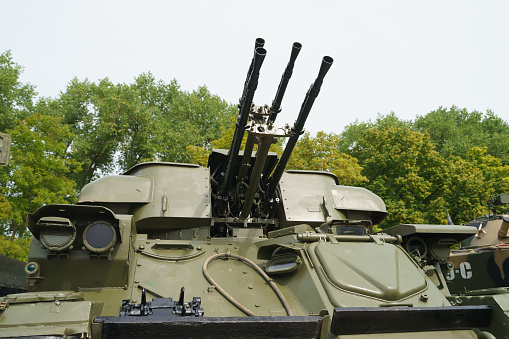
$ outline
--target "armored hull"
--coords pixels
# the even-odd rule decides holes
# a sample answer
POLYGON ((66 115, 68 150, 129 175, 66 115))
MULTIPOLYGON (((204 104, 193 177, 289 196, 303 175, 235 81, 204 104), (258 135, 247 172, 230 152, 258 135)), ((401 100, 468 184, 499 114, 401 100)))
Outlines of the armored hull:
POLYGON ((372 227, 382 221, 387 213, 384 203, 378 196, 362 188, 341 186, 333 174, 310 171, 285 171, 286 164, 333 58, 324 57, 317 79, 310 87, 294 126, 276 127, 274 123, 300 44, 294 44, 291 57, 272 106, 253 106, 252 99, 265 51, 259 38, 247 77, 231 149, 211 151, 208 167, 173 163, 141 163, 122 175, 104 177, 84 187, 77 205, 47 205, 28 216, 27 225, 33 235, 27 266, 27 293, 7 295, 0 303, 0 337, 42 337, 111 338, 174 337, 210 338, 217 337, 253 338, 360 338, 427 338, 431 335, 447 338, 493 337, 481 331, 491 321, 492 307, 484 305, 452 306, 446 297, 450 294, 439 265, 449 256, 449 246, 476 233, 471 227, 428 225, 403 225, 382 234, 371 234, 372 227), (268 150, 277 138, 289 138, 281 158, 268 150), (414 242, 430 247, 430 251, 416 256, 412 253, 414 242), (245 151, 240 151, 241 140, 248 133, 245 151))
POLYGON ((451 254, 450 260, 452 267, 447 277, 449 287, 453 293, 458 294, 481 289, 497 289, 502 290, 509 287, 509 239, 506 235, 498 237, 499 231, 504 228, 504 224, 509 224, 509 214, 494 214, 471 221, 469 224, 476 229, 477 233, 467 241, 461 249, 453 250, 451 254))
POLYGON ((2 255, 0 255, 0 297, 9 294, 14 293, 18 293, 26 291, 25 286, 25 274, 24 269, 26 262, 19 261, 2 255))

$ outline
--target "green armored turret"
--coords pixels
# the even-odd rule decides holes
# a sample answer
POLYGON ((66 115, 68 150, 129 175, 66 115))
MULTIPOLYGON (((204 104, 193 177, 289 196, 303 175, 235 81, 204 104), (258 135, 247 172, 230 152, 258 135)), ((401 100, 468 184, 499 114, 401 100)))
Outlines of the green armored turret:
POLYGON ((312 171, 285 171, 285 167, 333 60, 329 57, 324 57, 293 125, 276 126, 276 117, 301 44, 295 43, 272 106, 252 104, 260 69, 266 53, 263 40, 258 38, 240 102, 235 133, 230 150, 212 150, 207 167, 176 163, 141 163, 121 175, 104 177, 83 187, 77 205, 47 205, 30 215, 27 222, 33 238, 26 270, 28 293, 5 296, 0 303, 0 337, 39 336, 93 338, 189 337, 196 338, 232 337, 237 338, 408 338, 477 338, 477 333, 488 339, 491 334, 479 330, 489 325, 493 308, 487 306, 452 306, 448 299, 448 289, 439 264, 449 257, 449 246, 473 234, 470 226, 453 230, 450 226, 406 225, 383 234, 372 234, 372 228, 387 216, 385 203, 377 196, 364 188, 341 186, 334 174, 312 171), (288 138, 281 159, 268 149, 279 138, 288 138), (431 248, 430 252, 419 252, 419 259, 411 251, 422 244, 431 248), (244 151, 240 151, 240 143, 247 132, 247 143, 244 151))

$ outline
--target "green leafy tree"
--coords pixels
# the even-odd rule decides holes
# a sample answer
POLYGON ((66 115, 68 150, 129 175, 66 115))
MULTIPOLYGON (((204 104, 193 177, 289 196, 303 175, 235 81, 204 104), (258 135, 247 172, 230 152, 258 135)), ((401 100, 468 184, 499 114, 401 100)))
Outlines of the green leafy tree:
POLYGON ((144 116, 137 108, 138 97, 125 85, 114 85, 107 79, 103 79, 97 84, 91 83, 87 80, 81 81, 73 79, 67 87, 66 91, 57 98, 49 103, 52 112, 62 118, 62 123, 70 129, 71 133, 66 143, 69 151, 68 156, 81 164, 81 170, 73 173, 72 177, 80 188, 103 173, 113 172, 116 168, 115 155, 122 147, 128 159, 123 161, 129 163, 131 159, 136 157, 135 150, 129 148, 126 134, 132 132, 131 138, 136 139, 139 135, 138 131, 129 131, 129 127, 134 126, 139 129, 143 129, 144 116))
POLYGON ((20 83, 19 78, 22 71, 22 67, 13 62, 10 52, 4 52, 0 57, 0 128, 4 131, 10 133, 13 140, 9 165, 0 169, 0 179, 1 195, 0 204, 2 208, 0 224, 0 233, 9 233, 13 236, 26 234, 23 225, 27 213, 32 211, 45 203, 63 201, 68 197, 75 195, 73 188, 75 183, 65 178, 69 171, 63 158, 66 146, 59 141, 66 137, 66 131, 61 129, 59 121, 51 116, 40 111, 45 109, 45 102, 35 103, 36 93, 32 85, 20 83))
POLYGON ((502 160, 489 154, 488 155, 487 147, 472 147, 467 154, 466 160, 474 166, 483 172, 484 186, 486 191, 492 195, 498 194, 502 192, 509 192, 509 165, 504 165, 502 160))
POLYGON ((374 122, 356 122, 348 126, 340 136, 339 146, 340 150, 358 159, 363 169, 362 173, 370 180, 363 185, 385 199, 389 215, 382 227, 392 226, 402 222, 427 223, 445 223, 445 207, 449 208, 450 213, 456 223, 464 223, 479 215, 487 212, 487 199, 492 195, 507 191, 509 176, 503 160, 489 151, 491 145, 493 150, 503 143, 493 143, 507 128, 506 123, 490 112, 484 115, 477 112, 470 113, 453 107, 448 111, 441 108, 417 119, 415 123, 401 120, 392 113, 385 116, 379 115, 374 122))
POLYGON ((13 140, 10 165, 0 169, 0 233, 9 237, 0 239, 0 252, 19 257, 18 249, 27 249, 20 245, 28 234, 24 224, 27 213, 35 211, 44 204, 55 203, 72 203, 76 201, 77 189, 103 174, 125 170, 139 162, 152 160, 185 162, 191 159, 185 146, 192 145, 209 148, 212 141, 220 137, 220 128, 236 111, 235 107, 209 92, 205 86, 191 92, 181 91, 175 80, 168 84, 161 81, 156 82, 151 73, 139 75, 132 84, 114 84, 106 78, 96 83, 74 79, 69 83, 65 91, 55 98, 36 98, 35 87, 19 82, 22 67, 13 62, 9 51, 0 55, 0 131, 11 133, 13 140))
POLYGON ((24 84, 19 81, 19 77, 24 68, 12 61, 12 55, 10 50, 0 54, 0 132, 4 132, 14 127, 15 119, 22 119, 28 116, 33 109, 33 100, 36 95, 34 86, 28 84, 24 84))
POLYGON ((10 133, 13 140, 9 165, 0 168, 0 254, 7 255, 20 260, 26 260, 29 246, 29 235, 24 226, 27 213, 32 212, 43 204, 75 201, 76 193, 74 189, 74 182, 68 179, 69 172, 77 167, 65 158, 66 145, 62 141, 68 137, 68 130, 62 127, 59 119, 48 113, 45 99, 36 100, 35 87, 29 84, 23 84, 19 80, 22 71, 22 67, 13 62, 10 52, 6 52, 0 55, 0 131, 10 133))
POLYGON ((453 155, 448 163, 449 171, 449 179, 448 188, 444 195, 450 208, 450 212, 454 222, 458 224, 465 223, 476 217, 489 212, 487 203, 490 196, 495 195, 501 192, 509 192, 509 165, 502 165, 502 160, 488 154, 486 147, 473 147, 467 154, 465 159, 453 155))
POLYGON ((340 152, 347 154, 351 154, 353 148, 360 138, 364 136, 366 130, 374 128, 379 129, 385 129, 394 127, 398 127, 404 129, 413 130, 413 122, 399 119, 394 112, 384 115, 378 114, 377 118, 374 122, 370 120, 366 122, 360 122, 356 120, 355 122, 345 127, 345 128, 339 136, 338 146, 340 152))
POLYGON ((449 212, 455 224, 459 224, 467 222, 478 216, 482 215, 487 212, 487 202, 490 195, 490 184, 485 179, 483 170, 479 168, 473 163, 459 157, 453 156, 447 162, 448 173, 447 176, 447 185, 444 191, 443 196, 449 209, 449 212))
POLYGON ((363 174, 370 180, 363 186, 379 195, 385 202, 390 215, 380 226, 384 228, 402 223, 442 223, 445 219, 445 200, 442 195, 446 184, 444 176, 446 169, 444 160, 435 150, 429 138, 426 134, 399 127, 389 127, 384 129, 378 128, 373 128, 365 130, 351 150, 352 155, 359 160, 359 164, 363 167, 363 174))
POLYGON ((341 185, 351 185, 355 186, 367 181, 367 178, 361 174, 362 167, 358 163, 357 159, 344 153, 340 153, 338 146, 339 142, 339 135, 332 133, 328 134, 320 130, 314 138, 307 132, 301 137, 296 145, 288 163, 287 169, 312 170, 326 171, 335 174, 338 178, 341 185))
POLYGON ((509 148, 509 124, 489 110, 485 113, 476 111, 468 112, 466 108, 460 109, 454 105, 449 109, 442 107, 423 116, 418 116, 415 121, 415 128, 420 131, 428 133, 431 137, 432 141, 441 155, 445 157, 452 155, 456 155, 465 159, 470 149, 474 147, 486 147, 487 153, 502 160, 503 164, 509 164, 509 154, 507 151, 509 148))
POLYGON ((133 84, 113 84, 107 79, 103 79, 97 84, 91 83, 87 80, 81 81, 74 79, 60 96, 51 103, 53 111, 63 118, 63 122, 69 125, 73 133, 68 145, 73 151, 68 155, 82 164, 82 171, 74 173, 74 178, 80 187, 103 174, 125 170, 143 161, 157 161, 190 162, 191 157, 186 148, 190 145, 209 148, 211 141, 220 137, 220 128, 234 112, 233 107, 218 97, 209 93, 206 87, 201 87, 197 90, 189 93, 180 90, 179 86, 175 80, 167 84, 161 81, 156 82, 152 74, 141 74, 133 84))
POLYGON ((75 182, 67 177, 74 170, 79 170, 79 163, 71 159, 65 159, 66 146, 64 142, 69 136, 70 132, 65 125, 60 124, 58 118, 36 112, 24 120, 16 120, 14 128, 10 132, 13 139, 12 158, 8 166, 9 173, 8 184, 8 190, 6 196, 11 208, 3 224, 3 233, 9 232, 23 236, 28 236, 27 231, 23 226, 27 214, 34 211, 44 204, 57 203, 70 203, 76 200, 75 182))
POLYGON ((0 235, 0 254, 22 261, 28 261, 28 255, 30 244, 30 237, 19 237, 15 238, 2 235, 0 235))

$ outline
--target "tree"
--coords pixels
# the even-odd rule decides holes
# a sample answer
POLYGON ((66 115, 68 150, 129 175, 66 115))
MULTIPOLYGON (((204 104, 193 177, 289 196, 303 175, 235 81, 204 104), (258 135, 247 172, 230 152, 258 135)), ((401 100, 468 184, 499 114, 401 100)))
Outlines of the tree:
POLYGON ((30 244, 30 238, 26 237, 17 237, 19 238, 8 237, 0 234, 0 255, 4 255, 22 261, 28 261, 28 255, 30 244))
POLYGON ((211 141, 220 138, 220 127, 235 113, 235 107, 213 95, 203 86, 192 92, 181 91, 175 79, 169 85, 161 81, 157 82, 150 73, 139 75, 132 84, 114 84, 106 78, 96 83, 74 79, 69 83, 65 91, 55 98, 36 98, 35 88, 18 80, 23 68, 14 63, 9 51, 0 55, 0 131, 10 133, 13 139, 10 164, 0 169, 0 236, 0 252, 20 258, 26 254, 25 238, 29 234, 23 225, 27 214, 46 204, 55 203, 72 203, 76 201, 78 189, 100 175, 125 170, 139 162, 152 160, 185 162, 191 159, 185 146, 192 145, 209 148, 211 141))
POLYGON ((68 202, 74 200, 75 192, 73 182, 67 178, 69 171, 76 166, 67 167, 72 164, 64 158, 66 145, 61 142, 68 136, 68 130, 62 129, 58 119, 47 114, 44 100, 37 102, 35 88, 29 84, 23 84, 18 80, 23 68, 13 62, 10 52, 6 52, 0 55, 0 128, 5 132, 10 133, 13 140, 11 151, 11 159, 8 166, 0 168, 0 206, 2 210, 0 214, 0 234, 9 234, 11 241, 17 241, 14 237, 27 235, 24 224, 27 213, 32 212, 43 204, 54 202, 68 202))
POLYGON ((465 159, 458 157, 454 157, 453 164, 450 169, 451 175, 451 180, 450 188, 446 195, 448 203, 451 207, 451 215, 456 223, 464 223, 469 221, 476 217, 489 212, 488 207, 488 201, 489 197, 505 192, 509 192, 509 165, 502 165, 502 160, 495 157, 487 153, 487 147, 474 147, 469 150, 465 159))
POLYGON ((168 84, 161 81, 156 82, 152 74, 140 74, 133 84, 113 84, 107 79, 103 79, 97 84, 91 83, 87 80, 81 81, 74 79, 60 96, 51 103, 52 110, 63 118, 63 122, 69 125, 73 134, 68 144, 71 149, 69 156, 82 163, 82 171, 74 174, 74 178, 81 187, 100 175, 113 172, 124 171, 138 163, 145 161, 153 161, 190 162, 191 158, 186 147, 190 145, 208 148, 212 140, 219 138, 220 132, 219 128, 234 114, 234 107, 218 97, 209 93, 206 86, 190 93, 181 91, 175 79, 168 84))
POLYGON ((379 115, 375 122, 356 122, 348 126, 340 136, 339 146, 340 150, 358 159, 363 169, 362 173, 370 180, 363 185, 384 199, 390 216, 381 226, 386 228, 403 222, 424 223, 445 223, 445 207, 449 208, 449 212, 456 223, 463 223, 486 212, 488 196, 508 191, 509 171, 502 159, 495 156, 491 153, 503 153, 497 148, 505 142, 493 142, 508 131, 507 124, 490 112, 484 115, 477 112, 470 113, 453 107, 450 111, 441 108, 417 119, 415 123, 398 119, 393 112, 385 116, 379 115))
POLYGON ((509 192, 509 165, 504 165, 501 159, 488 154, 487 147, 472 147, 467 154, 466 160, 474 166, 482 171, 484 182, 483 186, 485 190, 487 190, 489 194, 494 195, 504 192, 509 192))
POLYGON ((386 203, 389 215, 380 227, 384 228, 402 223, 442 223, 445 219, 445 200, 442 195, 446 184, 446 169, 444 159, 435 151, 429 138, 426 134, 399 127, 389 127, 385 128, 373 128, 365 130, 351 150, 351 154, 359 160, 359 165, 363 167, 363 173, 369 181, 362 185, 381 197, 386 203))
POLYGON ((492 111, 488 110, 484 113, 476 111, 468 112, 466 108, 460 109, 453 105, 450 109, 442 107, 423 116, 418 116, 415 121, 415 128, 420 131, 428 133, 437 150, 442 156, 447 157, 451 155, 459 156, 465 159, 467 154, 472 147, 487 147, 487 153, 501 159, 504 164, 509 164, 509 154, 507 151, 509 148, 509 124, 495 115, 492 111))
POLYGON ((79 170, 79 163, 71 159, 65 159, 66 144, 62 142, 69 138, 70 132, 66 126, 60 124, 58 118, 36 112, 24 120, 16 119, 14 128, 10 132, 13 139, 12 158, 8 166, 9 179, 4 177, 7 188, 6 197, 11 208, 3 221, 1 230, 3 234, 10 233, 26 237, 27 231, 23 226, 27 215, 45 204, 56 203, 70 203, 76 200, 75 182, 67 177, 75 169, 79 170))
POLYGON ((366 130, 374 128, 379 129, 385 129, 393 127, 398 127, 404 129, 413 130, 413 123, 410 121, 402 120, 396 116, 394 112, 392 112, 386 115, 377 114, 377 119, 373 122, 370 120, 366 122, 360 122, 356 120, 355 122, 347 126, 339 136, 338 146, 339 151, 349 155, 359 139, 363 137, 366 130))
POLYGON ((13 62, 10 50, 0 54, 0 131, 4 132, 13 128, 15 119, 22 119, 29 115, 33 108, 33 101, 36 95, 35 89, 33 85, 19 83, 19 77, 24 68, 13 62))
POLYGON ((451 217, 455 224, 461 224, 469 221, 476 217, 488 212, 487 207, 487 202, 492 191, 491 182, 487 181, 484 175, 484 171, 475 164, 459 157, 451 156, 447 164, 448 173, 447 176, 447 184, 443 194, 444 199, 449 210, 451 217))
POLYGON ((345 185, 355 186, 367 181, 367 178, 361 174, 362 167, 358 164, 357 160, 351 156, 344 153, 340 153, 338 148, 339 140, 339 135, 332 133, 328 134, 320 130, 314 138, 307 132, 301 137, 296 145, 288 163, 287 169, 312 170, 326 171, 334 174, 338 177, 340 184, 345 185))

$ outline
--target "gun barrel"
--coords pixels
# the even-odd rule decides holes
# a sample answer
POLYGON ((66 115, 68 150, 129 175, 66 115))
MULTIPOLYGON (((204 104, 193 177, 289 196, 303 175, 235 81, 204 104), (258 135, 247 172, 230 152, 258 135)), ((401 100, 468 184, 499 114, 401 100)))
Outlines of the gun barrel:
POLYGON ((270 179, 270 183, 267 192, 269 196, 274 195, 277 186, 281 178, 286 166, 300 135, 304 133, 303 127, 315 100, 319 93, 324 77, 330 68, 333 62, 332 58, 328 56, 325 56, 322 61, 318 76, 307 92, 305 99, 302 105, 297 119, 292 128, 294 135, 290 137, 281 157, 270 179))
POLYGON ((268 120, 273 123, 281 109, 281 103, 287 87, 289 81, 292 75, 295 61, 302 47, 302 45, 298 42, 293 42, 292 49, 290 59, 284 72, 281 79, 275 98, 272 103, 270 110, 271 114, 268 120))
POLYGON ((322 59, 322 63, 320 68, 319 73, 315 81, 311 86, 307 93, 306 97, 302 105, 297 119, 294 125, 294 129, 296 133, 302 133, 303 131, 304 124, 308 116, 314 102, 319 93, 324 78, 333 63, 333 58, 326 56, 322 59))
POLYGON ((233 176, 235 168, 235 162, 240 149, 240 146, 243 138, 249 115, 249 112, 258 83, 259 73, 262 64, 266 54, 266 50, 261 47, 256 47, 252 63, 253 67, 245 85, 245 94, 241 100, 238 119, 228 157, 228 164, 224 182, 221 191, 226 193, 229 189, 233 176))
MULTIPOLYGON (((252 59, 247 73, 245 82, 242 95, 239 101, 239 105, 240 105, 244 97, 245 97, 247 85, 249 81, 249 78, 252 72, 255 60, 255 56, 254 55, 252 59)), ((256 49, 259 48, 263 48, 265 41, 263 38, 256 38, 255 43, 254 53, 256 54, 256 49)))
POLYGON ((264 47, 265 41, 263 38, 257 38, 255 41, 255 49, 259 47, 264 47))

